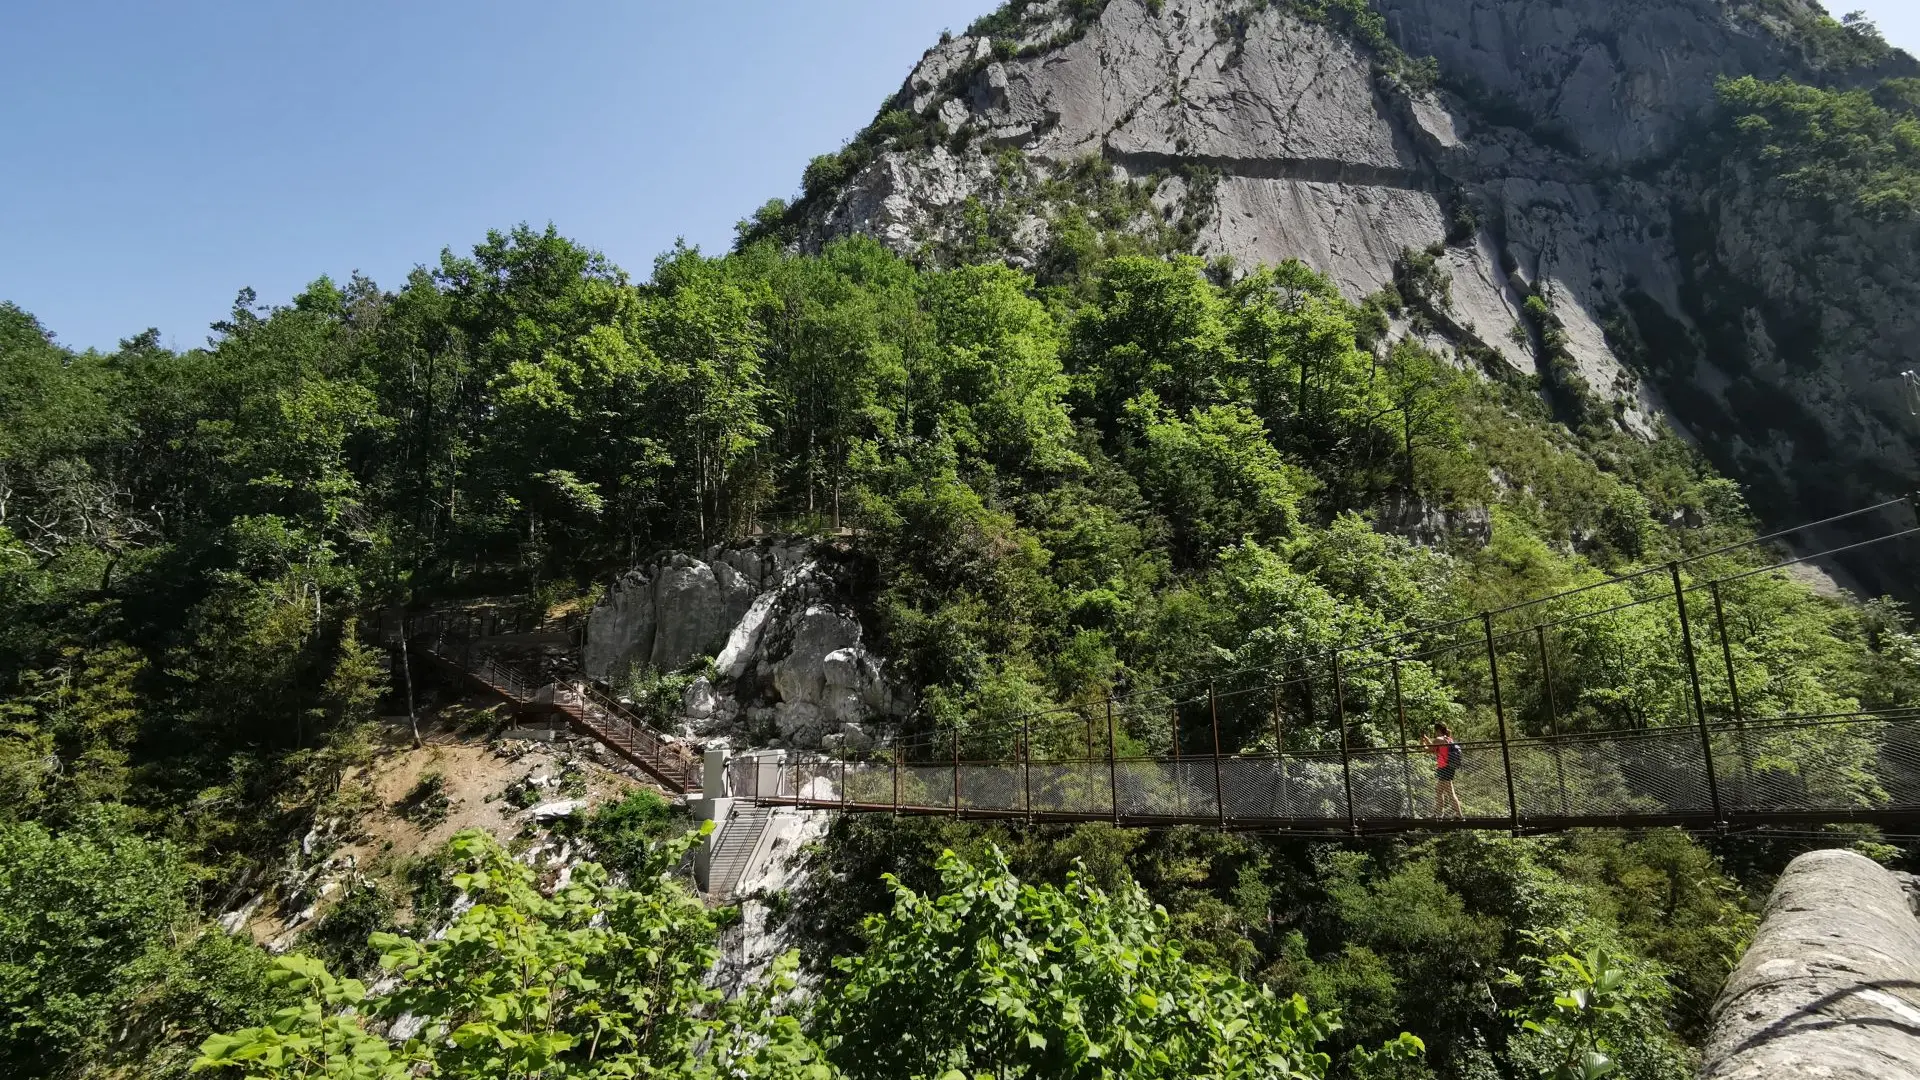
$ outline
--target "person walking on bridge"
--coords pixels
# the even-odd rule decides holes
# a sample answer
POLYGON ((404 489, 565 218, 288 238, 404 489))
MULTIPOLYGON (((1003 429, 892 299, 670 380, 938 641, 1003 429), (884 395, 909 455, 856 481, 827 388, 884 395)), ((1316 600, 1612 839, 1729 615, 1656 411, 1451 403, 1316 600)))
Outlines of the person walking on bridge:
POLYGON ((1420 743, 1435 755, 1436 767, 1436 789, 1435 818, 1445 818, 1449 802, 1455 816, 1464 821, 1464 808, 1454 788, 1453 780, 1462 758, 1459 746, 1454 740, 1447 725, 1436 722, 1432 737, 1421 735, 1420 743))

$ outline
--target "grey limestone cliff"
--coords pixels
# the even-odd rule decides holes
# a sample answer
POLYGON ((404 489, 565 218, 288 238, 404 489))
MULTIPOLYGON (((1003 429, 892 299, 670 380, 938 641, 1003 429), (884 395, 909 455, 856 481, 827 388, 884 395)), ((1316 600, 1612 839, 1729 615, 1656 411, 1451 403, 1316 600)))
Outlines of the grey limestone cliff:
MULTIPOLYGON (((1900 372, 1920 363, 1920 229, 1850 220, 1816 220, 1750 172, 1701 151, 1715 118, 1718 76, 1822 78, 1784 29, 1799 0, 1561 0, 1374 0, 1397 49, 1267 0, 1110 0, 1091 21, 1075 22, 1047 1, 1023 6, 1017 39, 958 36, 930 50, 892 103, 938 137, 883 149, 844 183, 805 202, 804 243, 864 231, 900 249, 936 253, 954 244, 985 209, 1009 218, 1002 253, 1018 264, 1044 267, 1055 234, 1043 182, 1094 161, 1118 179, 1152 188, 1154 210, 1136 224, 1148 231, 1178 219, 1196 255, 1229 256, 1242 267, 1300 258, 1358 300, 1393 282, 1407 252, 1432 250, 1448 283, 1429 313, 1464 356, 1540 378, 1546 389, 1584 398, 1626 429, 1648 434, 1663 411, 1751 490, 1757 508, 1778 520, 1849 507, 1914 486, 1916 430, 1897 393, 1900 372), (1545 299, 1565 335, 1564 351, 1552 350, 1522 312, 1530 295, 1545 299), (1427 79, 1405 57, 1433 57, 1439 78, 1427 79)), ((1898 52, 1868 76, 1920 70, 1898 52)))
POLYGON ((907 693, 886 680, 883 661, 867 648, 865 627, 847 600, 840 570, 811 543, 794 541, 716 547, 698 555, 668 552, 622 576, 590 614, 584 644, 584 669, 590 677, 619 686, 636 674, 675 672, 709 661, 708 673, 691 680, 674 718, 687 734, 709 742, 731 740, 788 747, 869 746, 911 703, 907 693))

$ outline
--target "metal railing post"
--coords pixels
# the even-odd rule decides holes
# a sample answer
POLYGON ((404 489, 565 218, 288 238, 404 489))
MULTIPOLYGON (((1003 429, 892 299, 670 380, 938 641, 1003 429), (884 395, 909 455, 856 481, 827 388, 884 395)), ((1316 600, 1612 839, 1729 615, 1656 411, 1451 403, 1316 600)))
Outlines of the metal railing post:
POLYGON ((1118 796, 1117 771, 1117 748, 1112 698, 1106 698, 1106 713, 1109 760, 1109 784, 1111 809, 1116 826, 1121 822, 1121 811, 1118 796))
POLYGON ((1176 818, 1184 815, 1184 788, 1181 763, 1181 750, 1179 705, 1175 703, 1171 708, 1173 782, 1176 818))
POLYGON ((1031 798, 1031 757, 1030 734, 1030 715, 1022 714, 1022 730, 1023 804, 1030 826, 1033 821, 1033 808, 1031 798))
POLYGON ((1557 716, 1557 702, 1553 691, 1551 667, 1547 644, 1545 623, 1536 626, 1544 692, 1557 779, 1562 815, 1570 814, 1570 801, 1564 766, 1563 748, 1558 739, 1557 716))
POLYGON ((1716 823, 1725 821, 1718 785, 1711 738, 1693 643, 1689 616, 1678 563, 1670 561, 1669 568, 1674 589, 1693 701, 1695 709, 1711 805, 1716 823))
POLYGON ((1497 653, 1493 628, 1493 617, 1491 613, 1482 613, 1482 619, 1490 669, 1491 686, 1498 727, 1509 810, 1510 827, 1515 833, 1519 833, 1520 823, 1510 748, 1510 739, 1504 711, 1499 676, 1497 653))
MULTIPOLYGON (((1096 775, 1097 755, 1095 747, 1093 718, 1090 711, 1084 713, 1085 725, 1085 760, 1087 768, 1087 808, 1090 815, 1096 806, 1096 795, 1097 779, 1096 775)), ((1063 779, 1071 782, 1071 773, 1070 768, 1063 773, 1063 779)), ((1109 699, 1108 708, 1110 713, 1111 707, 1109 699)))
POLYGON ((1751 798, 1752 782, 1752 756, 1744 727, 1744 709, 1739 688, 1739 683, 1731 651, 1730 641, 1719 582, 1715 580, 1708 583, 1715 610, 1716 627, 1720 643, 1729 691, 1736 746, 1740 761, 1740 789, 1736 795, 1736 801, 1744 805, 1751 798))
POLYGON ((953 812, 956 819, 961 816, 960 754, 960 743, 958 727, 953 730, 952 747, 952 784, 953 812))
POLYGON ((1210 679, 1208 689, 1213 748, 1213 768, 1218 826, 1224 831, 1226 826, 1227 817, 1221 778, 1221 747, 1216 686, 1214 681, 1210 679))
POLYGON ((1707 583, 1714 606, 1716 623, 1727 678, 1733 721, 1737 727, 1743 723, 1744 715, 1737 674, 1731 653, 1730 641, 1727 629, 1722 595, 1719 583, 1716 579, 1707 583))
POLYGON ((1417 804, 1413 791, 1410 752, 1407 734, 1400 659, 1396 656, 1391 663, 1396 715, 1400 746, 1399 752, 1402 768, 1406 804, 1410 818, 1418 818, 1417 804))
POLYGON ((1287 812, 1283 816, 1292 818, 1287 765, 1285 757, 1285 727, 1280 684, 1275 684, 1272 691, 1276 738, 1276 766, 1278 773, 1278 796, 1280 807, 1287 812))
POLYGON ((1334 650, 1331 661, 1337 721, 1339 729, 1343 785, 1347 820, 1350 833, 1358 834, 1357 821, 1353 791, 1349 743, 1344 703, 1343 686, 1339 658, 1339 650, 1334 650))
POLYGON ((896 747, 891 756, 892 760, 892 813, 894 817, 898 818, 901 802, 901 767, 902 751, 896 747))

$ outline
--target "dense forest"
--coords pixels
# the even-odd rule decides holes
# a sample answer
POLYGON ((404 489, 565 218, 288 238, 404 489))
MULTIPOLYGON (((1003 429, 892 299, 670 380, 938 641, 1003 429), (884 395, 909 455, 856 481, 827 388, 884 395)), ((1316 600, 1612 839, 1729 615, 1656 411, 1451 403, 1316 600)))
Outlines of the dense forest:
MULTIPOLYGON (((862 616, 918 701, 898 739, 957 737, 979 754, 1007 753, 1020 715, 1340 647, 1724 547, 1755 533, 1740 490, 1674 434, 1638 438, 1578 393, 1432 345, 1422 312, 1448 284, 1430 252, 1406 252, 1398 285, 1356 304, 1298 262, 1251 271, 1177 255, 1178 232, 1129 229, 1150 188, 1083 170, 1060 186, 1050 258, 1022 271, 984 245, 911 260, 858 236, 809 253, 781 242, 766 210, 725 256, 676 247, 641 281, 555 230, 517 227, 419 268, 398 287, 321 278, 281 306, 244 291, 202 348, 170 351, 151 330, 108 352, 73 352, 19 307, 0 303, 0 1070, 10 1076, 515 1077, 1687 1077, 1717 987, 1738 957, 1773 874, 1804 845, 1846 843, 1893 864, 1909 856, 1875 835, 1694 838, 1675 830, 1354 841, 845 817, 811 853, 811 884, 774 900, 800 951, 732 999, 705 980, 733 911, 706 907, 686 883, 687 819, 644 790, 559 826, 595 859, 558 884, 511 857, 520 840, 473 834, 344 896, 283 956, 214 922, 322 821, 353 817, 396 675, 372 627, 382 609, 501 594, 586 606, 615 574, 650 554, 769 534, 831 538, 860 569, 862 616)), ((1818 715, 1913 701, 1920 688, 1920 643, 1899 603, 1828 596, 1796 581, 1758 576, 1727 599, 1750 641, 1730 659, 1756 709, 1818 715)), ((1912 86, 1845 92, 1746 80, 1723 87, 1747 154, 1798 193, 1910 216, 1920 167, 1912 86)), ((1598 623, 1560 662, 1561 722, 1591 732, 1639 725, 1682 692, 1665 625, 1632 612, 1598 623)), ((1464 690, 1437 675, 1416 687, 1422 719, 1457 715, 1464 690)), ((1173 733, 1148 723, 1121 732, 1130 747, 1165 751, 1173 733)), ((1267 737, 1252 725, 1227 732, 1237 748, 1267 737)))

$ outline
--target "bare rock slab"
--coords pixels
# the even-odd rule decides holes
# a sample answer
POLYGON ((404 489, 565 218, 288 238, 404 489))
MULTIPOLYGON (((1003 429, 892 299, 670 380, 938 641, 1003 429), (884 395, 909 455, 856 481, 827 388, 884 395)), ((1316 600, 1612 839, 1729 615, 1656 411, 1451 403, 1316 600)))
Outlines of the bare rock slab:
POLYGON ((1827 850, 1802 855, 1787 868, 1770 899, 1759 932, 1715 1004, 1713 1030, 1703 1055, 1701 1080, 1920 1080, 1920 927, 1900 882, 1877 863, 1849 850, 1827 850))

